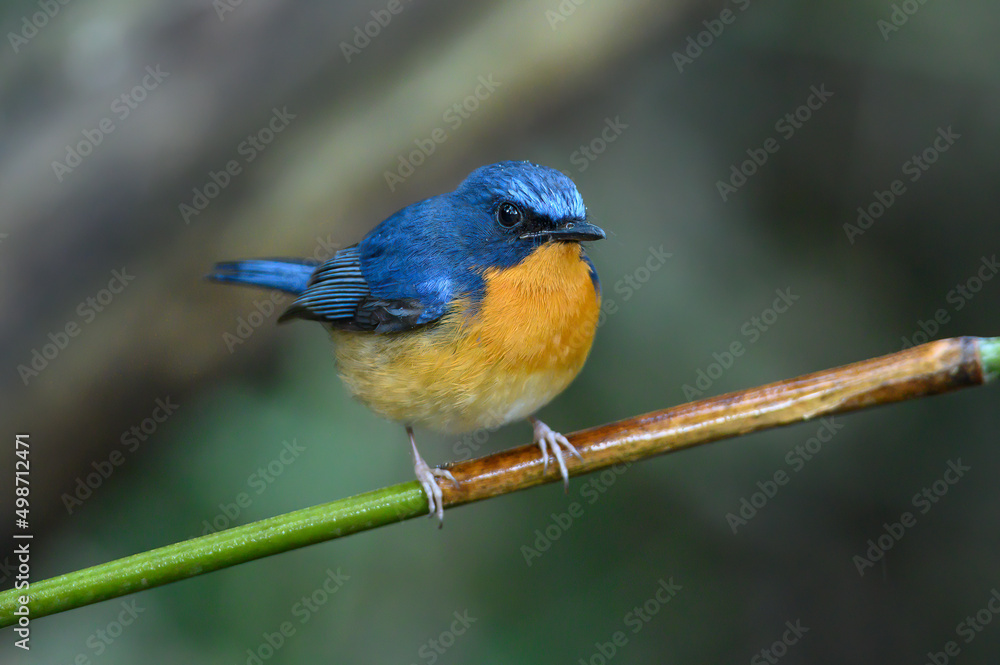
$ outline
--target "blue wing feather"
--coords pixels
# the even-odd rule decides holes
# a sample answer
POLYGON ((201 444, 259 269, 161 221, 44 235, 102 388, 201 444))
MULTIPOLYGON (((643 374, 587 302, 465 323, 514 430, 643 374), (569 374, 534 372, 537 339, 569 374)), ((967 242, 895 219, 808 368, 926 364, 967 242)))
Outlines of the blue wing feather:
POLYGON ((280 317, 279 322, 292 318, 305 318, 333 322, 352 319, 360 303, 370 295, 370 290, 361 272, 358 246, 353 246, 339 252, 313 272, 307 286, 295 301, 280 317))
POLYGON ((373 298, 381 301, 403 303, 412 318, 411 325, 422 325, 438 319, 446 313, 454 297, 473 291, 482 280, 466 271, 468 238, 463 238, 452 220, 467 216, 468 210, 458 209, 447 196, 438 196, 414 204, 398 212, 377 226, 359 244, 361 268, 373 298), (412 311, 415 305, 420 308, 419 314, 412 311))
POLYGON ((260 287, 278 290, 293 294, 300 294, 306 289, 311 277, 317 266, 318 262, 302 259, 254 259, 217 263, 210 274, 205 277, 214 281, 260 287))
POLYGON ((438 320, 445 313, 450 299, 449 280, 441 280, 442 268, 432 257, 435 243, 425 244, 414 238, 415 231, 410 222, 415 211, 411 208, 386 220, 357 245, 339 252, 315 271, 307 287, 282 315, 278 321, 300 318, 322 321, 341 329, 371 331, 380 333, 406 330, 438 320))

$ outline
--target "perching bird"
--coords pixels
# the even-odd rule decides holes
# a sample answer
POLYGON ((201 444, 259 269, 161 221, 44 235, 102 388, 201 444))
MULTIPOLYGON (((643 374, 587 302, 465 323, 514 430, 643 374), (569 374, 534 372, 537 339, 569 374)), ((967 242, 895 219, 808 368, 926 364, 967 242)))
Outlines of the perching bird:
POLYGON ((353 395, 379 415, 404 424, 410 440, 416 476, 427 495, 431 513, 443 520, 442 492, 434 477, 457 482, 449 471, 428 467, 417 451, 412 428, 416 425, 451 434, 498 426, 527 417, 547 468, 550 451, 568 485, 564 451, 581 457, 571 443, 532 415, 565 389, 583 367, 594 338, 600 306, 600 288, 596 270, 580 243, 605 238, 603 230, 587 222, 586 208, 573 182, 557 170, 527 162, 508 161, 476 168, 456 190, 405 207, 375 227, 360 243, 342 250, 321 265, 307 260, 263 259, 218 263, 209 279, 278 290, 298 296, 278 322, 299 318, 324 322, 334 341, 338 371, 353 395))

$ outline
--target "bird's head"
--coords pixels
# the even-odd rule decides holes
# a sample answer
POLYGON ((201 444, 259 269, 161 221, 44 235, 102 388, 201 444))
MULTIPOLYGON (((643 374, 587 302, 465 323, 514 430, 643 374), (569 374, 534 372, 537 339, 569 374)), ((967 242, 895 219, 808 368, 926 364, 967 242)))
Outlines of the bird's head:
POLYGON ((472 172, 451 196, 466 212, 460 216, 461 232, 466 248, 472 252, 481 267, 511 267, 521 262, 539 247, 549 243, 576 243, 602 239, 606 236, 603 230, 587 221, 587 213, 582 198, 572 180, 557 170, 523 161, 507 161, 481 167, 472 172))

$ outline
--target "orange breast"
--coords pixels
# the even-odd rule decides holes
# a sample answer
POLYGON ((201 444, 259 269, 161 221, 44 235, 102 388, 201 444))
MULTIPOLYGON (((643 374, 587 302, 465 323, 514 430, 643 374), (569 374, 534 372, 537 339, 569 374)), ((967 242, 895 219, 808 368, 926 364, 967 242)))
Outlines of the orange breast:
POLYGON ((582 247, 576 243, 547 243, 513 269, 489 269, 484 275, 486 290, 478 310, 470 313, 469 302, 460 303, 438 323, 413 331, 380 335, 333 330, 339 372, 354 395, 380 415, 398 421, 448 432, 468 431, 481 427, 494 427, 533 414, 568 386, 582 368, 591 347, 599 313, 600 299, 591 279, 588 264, 582 260, 582 247))
POLYGON ((496 355, 524 373, 575 368, 574 376, 582 366, 591 348, 601 301, 590 276, 588 264, 582 260, 582 247, 576 243, 548 243, 535 251, 530 257, 514 268, 503 270, 490 270, 485 273, 486 291, 481 308, 470 330, 496 355))

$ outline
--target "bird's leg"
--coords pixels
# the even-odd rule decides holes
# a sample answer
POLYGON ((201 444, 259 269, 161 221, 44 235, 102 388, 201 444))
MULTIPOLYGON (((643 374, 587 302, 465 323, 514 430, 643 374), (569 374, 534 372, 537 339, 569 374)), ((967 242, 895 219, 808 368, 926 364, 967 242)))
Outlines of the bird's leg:
POLYGON ((528 420, 532 424, 534 441, 541 449, 543 460, 543 469, 547 470, 550 448, 558 464, 564 483, 564 490, 568 492, 568 482, 569 478, 561 447, 582 460, 582 456, 566 437, 550 428, 544 423, 532 415, 528 420))
POLYGON ((411 444, 415 474, 426 494, 428 499, 430 516, 437 515, 439 522, 439 529, 443 524, 443 498, 442 491, 435 478, 440 477, 449 479, 456 486, 460 485, 449 470, 429 467, 419 454, 415 443, 415 439, 412 427, 406 425, 406 430, 411 444))

